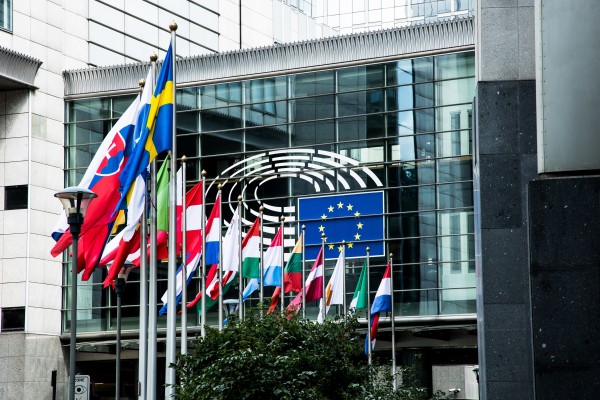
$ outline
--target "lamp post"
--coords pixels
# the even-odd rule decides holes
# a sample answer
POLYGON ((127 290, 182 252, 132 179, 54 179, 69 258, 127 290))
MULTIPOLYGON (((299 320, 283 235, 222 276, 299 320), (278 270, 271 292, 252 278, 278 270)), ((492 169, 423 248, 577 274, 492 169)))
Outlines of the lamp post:
POLYGON ((115 400, 120 400, 121 382, 120 372, 121 360, 121 315, 122 295, 125 288, 126 278, 125 274, 120 273, 115 281, 115 290, 117 302, 117 323, 116 346, 116 377, 115 400))
POLYGON ((78 241, 87 208, 89 204, 97 195, 90 190, 78 187, 68 187, 54 195, 61 201, 64 208, 72 237, 71 295, 71 329, 70 333, 69 382, 69 400, 75 400, 76 347, 77 299, 77 278, 78 268, 77 264, 78 254, 78 241))

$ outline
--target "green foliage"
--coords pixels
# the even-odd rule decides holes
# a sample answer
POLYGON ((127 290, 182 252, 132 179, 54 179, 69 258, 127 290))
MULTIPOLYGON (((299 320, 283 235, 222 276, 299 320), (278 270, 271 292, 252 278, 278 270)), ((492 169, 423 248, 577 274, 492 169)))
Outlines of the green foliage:
POLYGON ((205 339, 197 338, 193 351, 189 355, 180 357, 175 367, 180 381, 176 386, 176 397, 181 400, 220 399, 250 400, 259 399, 320 400, 325 399, 338 400, 360 399, 381 400, 385 399, 412 400, 428 399, 426 389, 403 388, 394 393, 391 388, 390 367, 369 367, 363 354, 364 340, 356 335, 357 322, 355 318, 328 320, 322 325, 293 316, 288 318, 271 314, 261 318, 257 311, 250 311, 242 322, 233 320, 222 332, 207 327, 205 339))

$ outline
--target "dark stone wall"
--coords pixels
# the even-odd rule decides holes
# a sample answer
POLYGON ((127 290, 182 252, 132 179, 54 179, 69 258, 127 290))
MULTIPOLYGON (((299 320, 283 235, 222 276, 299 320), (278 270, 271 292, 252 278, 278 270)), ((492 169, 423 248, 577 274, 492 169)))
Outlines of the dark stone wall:
POLYGON ((510 398, 522 400, 534 398, 528 250, 527 188, 530 181, 536 178, 537 168, 536 144, 535 81, 508 81, 478 82, 475 101, 476 116, 475 127, 475 189, 476 241, 478 333, 478 348, 480 368, 480 399, 501 399, 510 398))
POLYGON ((536 399, 592 399, 600 397, 600 176, 592 177, 566 177, 535 180, 529 184, 529 239, 531 263, 531 300, 536 399))

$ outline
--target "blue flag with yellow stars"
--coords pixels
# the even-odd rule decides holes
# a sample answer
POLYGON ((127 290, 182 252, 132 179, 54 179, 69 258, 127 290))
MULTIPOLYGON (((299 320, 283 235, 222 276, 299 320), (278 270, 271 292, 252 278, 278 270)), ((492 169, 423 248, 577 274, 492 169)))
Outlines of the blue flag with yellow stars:
POLYGON ((342 241, 346 240, 346 258, 365 257, 367 247, 370 247, 370 256, 384 256, 384 227, 383 204, 383 191, 351 194, 342 194, 330 196, 323 196, 298 199, 298 218, 299 226, 305 225, 305 252, 306 260, 312 260, 316 258, 322 242, 322 234, 326 235, 325 248, 325 259, 335 259, 340 255, 342 241))

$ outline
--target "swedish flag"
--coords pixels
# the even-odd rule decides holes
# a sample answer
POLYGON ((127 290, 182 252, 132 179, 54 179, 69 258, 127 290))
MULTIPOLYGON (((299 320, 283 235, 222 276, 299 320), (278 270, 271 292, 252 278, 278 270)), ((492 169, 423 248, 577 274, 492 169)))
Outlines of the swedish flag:
POLYGON ((130 154, 126 155, 128 161, 124 168, 120 178, 121 184, 119 190, 121 197, 120 204, 126 196, 132 184, 135 180, 158 154, 172 148, 174 105, 173 60, 172 47, 170 45, 162 65, 150 103, 146 105, 146 110, 141 114, 135 129, 133 146, 130 154))
POLYGON ((346 258, 364 257, 366 253, 366 248, 370 246, 370 252, 372 256, 384 255, 384 240, 383 192, 371 192, 302 198, 298 199, 298 215, 299 225, 306 225, 305 252, 307 260, 315 259, 319 251, 322 242, 321 235, 325 234, 326 238, 325 247, 325 258, 337 258, 341 250, 341 241, 346 240, 346 258))

